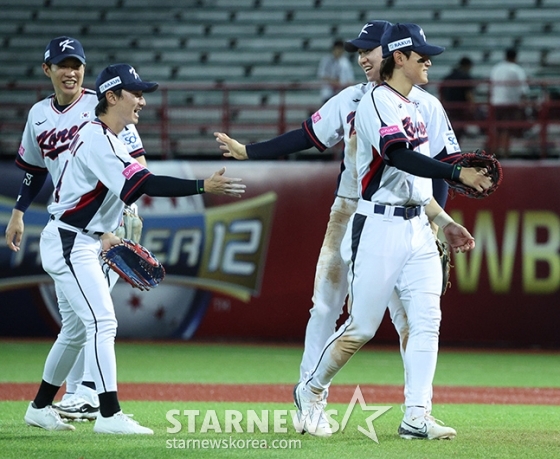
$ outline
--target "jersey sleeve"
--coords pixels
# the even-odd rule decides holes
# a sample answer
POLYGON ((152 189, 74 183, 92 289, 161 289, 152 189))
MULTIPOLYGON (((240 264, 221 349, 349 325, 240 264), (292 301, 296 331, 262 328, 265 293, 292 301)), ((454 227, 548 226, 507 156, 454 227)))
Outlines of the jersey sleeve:
POLYGON ((137 158, 146 154, 142 143, 141 138, 137 130, 135 125, 131 124, 125 127, 118 136, 123 143, 126 147, 128 152, 133 158, 137 158))
POLYGON ((121 143, 113 137, 98 134, 95 137, 95 141, 91 143, 91 148, 89 153, 85 152, 83 156, 87 166, 103 185, 116 195, 126 204, 132 204, 138 197, 140 185, 151 175, 151 172, 132 157, 121 143))
POLYGON ((442 160, 453 157, 460 152, 460 147, 457 139, 446 112, 438 98, 432 97, 429 104, 428 117, 424 115, 428 137, 430 140, 430 151, 431 157, 442 160))
POLYGON ((48 171, 36 137, 33 127, 34 115, 37 110, 37 106, 33 106, 29 113, 27 121, 24 130, 16 158, 15 162, 17 166, 27 172, 35 174, 46 174, 48 171))
POLYGON ((365 133, 371 144, 385 160, 389 159, 386 154, 389 147, 398 143, 404 143, 409 145, 408 138, 400 115, 394 101, 390 99, 390 94, 381 88, 377 88, 365 96, 360 103, 356 115, 356 125, 358 129, 365 133))
POLYGON ((344 91, 330 99, 317 111, 309 118, 304 122, 302 126, 304 130, 316 147, 321 151, 331 147, 339 143, 344 137, 344 121, 341 117, 341 104, 344 91))

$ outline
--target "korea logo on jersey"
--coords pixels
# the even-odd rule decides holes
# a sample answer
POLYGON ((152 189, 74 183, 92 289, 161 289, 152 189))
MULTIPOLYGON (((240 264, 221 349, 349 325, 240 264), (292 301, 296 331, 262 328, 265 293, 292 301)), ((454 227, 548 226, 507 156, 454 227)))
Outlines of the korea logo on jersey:
POLYGON ((91 112, 82 112, 80 115, 80 119, 91 119, 91 112))

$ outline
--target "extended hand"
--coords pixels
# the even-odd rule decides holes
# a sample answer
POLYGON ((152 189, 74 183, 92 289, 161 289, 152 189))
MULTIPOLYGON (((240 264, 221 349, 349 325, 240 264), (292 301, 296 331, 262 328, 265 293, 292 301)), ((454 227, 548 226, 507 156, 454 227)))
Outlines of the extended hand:
POLYGON ((224 176, 225 170, 225 167, 214 173, 210 178, 204 180, 204 192, 222 195, 227 195, 237 197, 241 197, 245 191, 246 185, 242 184, 242 178, 232 178, 224 176))
POLYGON ((237 140, 230 138, 227 134, 219 132, 214 132, 214 136, 216 137, 216 141, 220 143, 220 149, 224 151, 223 156, 228 157, 232 157, 238 160, 247 160, 248 158, 245 145, 241 144, 237 140))

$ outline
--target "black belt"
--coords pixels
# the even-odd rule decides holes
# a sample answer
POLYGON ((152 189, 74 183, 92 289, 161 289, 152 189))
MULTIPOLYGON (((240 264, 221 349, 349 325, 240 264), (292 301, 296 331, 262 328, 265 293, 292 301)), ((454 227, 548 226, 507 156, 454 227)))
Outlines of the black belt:
MULTIPOLYGON (((91 230, 77 228, 75 227, 78 231, 79 230, 85 234, 92 234, 99 237, 100 236, 101 236, 105 233, 101 232, 95 232, 89 231, 91 230)), ((56 219, 54 215, 50 215, 50 220, 56 220, 56 219)), ((70 226, 72 226, 71 224, 70 226)))
MULTIPOLYGON (((412 206, 406 207, 398 206, 394 206, 394 210, 393 215, 396 216, 404 218, 402 219, 408 220, 420 215, 421 215, 421 211, 422 207, 420 206, 412 206)), ((379 214, 385 214, 386 206, 382 205, 374 204, 374 213, 379 214)))

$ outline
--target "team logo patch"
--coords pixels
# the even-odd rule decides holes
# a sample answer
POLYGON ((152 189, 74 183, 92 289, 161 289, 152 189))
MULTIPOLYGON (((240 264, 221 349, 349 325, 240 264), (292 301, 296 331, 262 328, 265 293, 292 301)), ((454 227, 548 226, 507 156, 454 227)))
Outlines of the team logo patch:
POLYGON ((388 44, 388 47, 389 51, 394 51, 408 46, 412 46, 413 45, 412 38, 410 37, 408 38, 407 38, 392 42, 388 44))
POLYGON ((90 112, 82 112, 80 116, 80 119, 90 119, 91 115, 90 116, 90 112))
POLYGON ((25 148, 20 144, 18 151, 18 154, 22 157, 23 157, 25 152, 25 148))
POLYGON ((100 85, 99 89, 101 93, 103 93, 115 86, 121 84, 121 78, 118 76, 100 85))
POLYGON ((396 125, 392 125, 394 126, 389 126, 381 128, 379 132, 380 132, 381 137, 387 136, 388 135, 392 135, 400 132, 400 130, 398 126, 396 125))
POLYGON ((447 153, 455 153, 460 151, 460 148, 455 134, 453 130, 449 130, 443 134, 444 143, 446 148, 447 153))
POLYGON ((143 169, 145 167, 135 161, 134 163, 132 163, 123 170, 122 173, 128 181, 128 179, 129 179, 138 172, 143 169))
POLYGON ((315 112, 311 117, 313 124, 315 124, 316 123, 322 119, 320 114, 319 112, 315 112))

